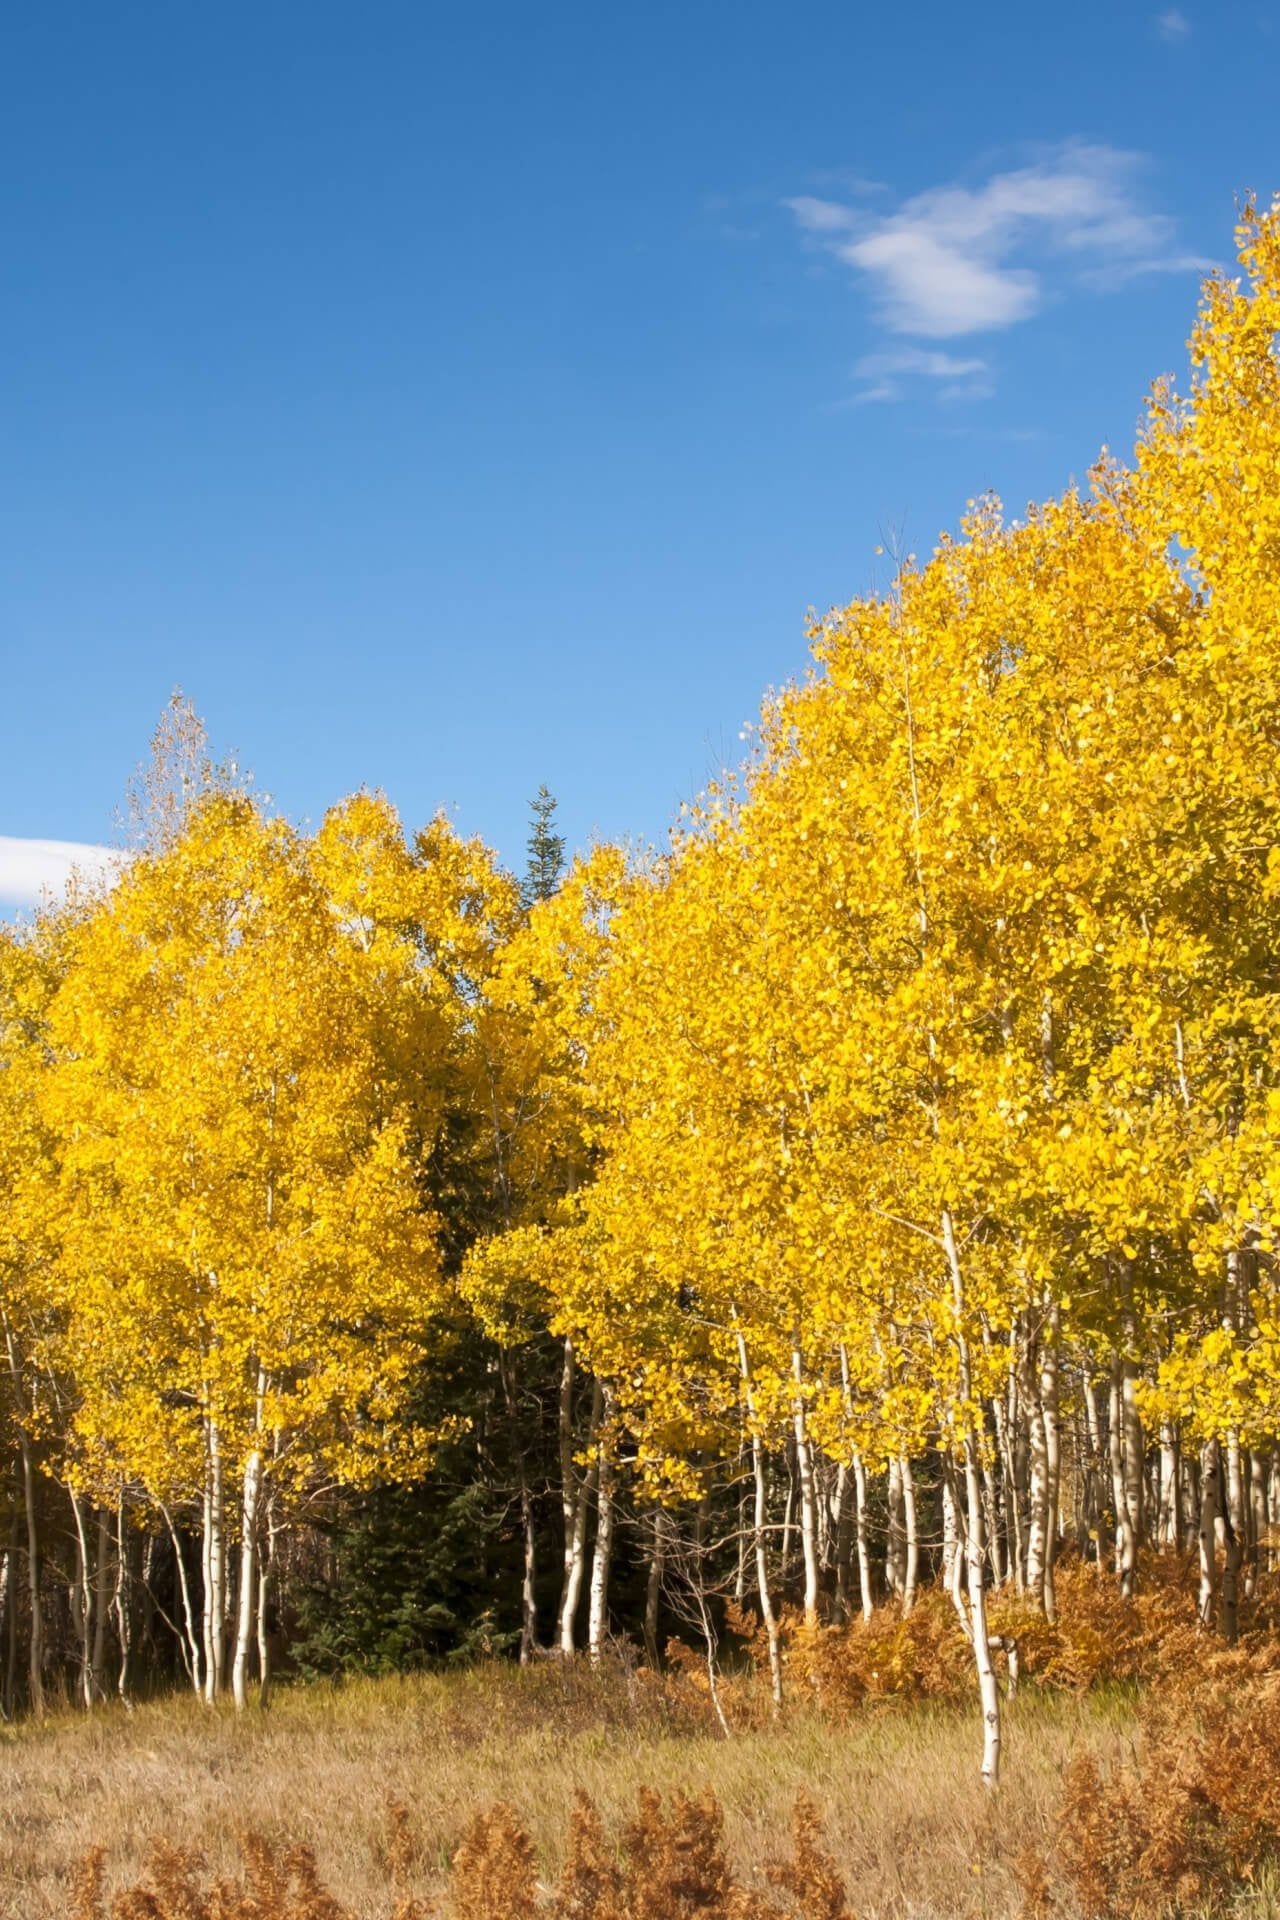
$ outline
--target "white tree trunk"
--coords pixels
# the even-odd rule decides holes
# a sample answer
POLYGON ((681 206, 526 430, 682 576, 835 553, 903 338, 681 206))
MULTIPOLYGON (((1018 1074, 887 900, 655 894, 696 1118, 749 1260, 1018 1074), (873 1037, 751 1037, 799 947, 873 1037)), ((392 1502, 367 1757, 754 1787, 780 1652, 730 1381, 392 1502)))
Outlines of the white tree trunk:
POLYGON ((203 1649, 196 1625, 189 1580, 181 1543, 167 1505, 162 1502, 158 1505, 171 1540, 179 1586, 185 1641, 185 1660, 193 1689, 198 1696, 203 1688, 203 1649))
POLYGON ((1247 1521, 1241 1449, 1238 1432, 1234 1429, 1227 1433, 1225 1487, 1226 1497, 1223 1509, 1225 1540, 1220 1631, 1228 1644, 1234 1644, 1238 1637, 1239 1625, 1238 1606, 1241 1568, 1243 1562, 1247 1521))
MULTIPOLYGON (((608 1449, 610 1444, 606 1433, 598 1442, 596 1462, 597 1497, 597 1522, 593 1553, 589 1596, 588 1649, 592 1665, 600 1665, 608 1628, 608 1594, 613 1550, 615 1471, 608 1449)), ((606 1423, 610 1408, 610 1396, 605 1392, 602 1397, 602 1409, 606 1423)))
POLYGON ((1217 1580, 1216 1549, 1219 1473, 1219 1449, 1216 1441, 1209 1441, 1202 1445, 1200 1459, 1200 1509, 1198 1530, 1200 1573, 1198 1610, 1201 1624, 1207 1628, 1213 1624, 1217 1580))
POLYGON ((855 1497, 855 1535, 859 1577, 861 1610, 864 1620, 869 1621, 874 1613, 873 1579, 867 1516, 867 1481, 865 1464, 860 1454, 855 1454, 853 1461, 855 1497))
MULTIPOLYGON (((596 1455, 585 1477, 579 1482, 573 1456, 571 1427, 566 1448, 562 1423, 562 1469, 567 1455, 568 1492, 565 1498, 566 1513, 571 1515, 571 1524, 565 1540, 565 1567, 558 1627, 559 1645, 562 1653, 572 1655, 575 1650, 575 1627, 585 1573, 587 1523, 599 1462, 596 1455)), ((602 1389, 598 1381, 593 1384, 590 1442, 593 1449, 602 1411, 602 1389)), ((572 1367, 570 1357, 565 1367, 572 1367)))
POLYGON ((1021 1400, 1026 1416, 1029 1472, 1028 1477, 1028 1521, 1024 1586, 1037 1605, 1043 1607, 1049 1524, 1049 1466, 1036 1356, 1032 1344, 1033 1334, 1028 1324, 1022 1365, 1021 1400))
POLYGON ((984 1515, 978 1442, 972 1415, 972 1374, 967 1333, 963 1275, 950 1208, 943 1208, 941 1221, 943 1242, 951 1275, 962 1414, 962 1432, 965 1481, 967 1592, 970 1634, 978 1677, 983 1720, 982 1782, 991 1790, 998 1786, 1001 1739, 1001 1715, 999 1687, 991 1651, 985 1599, 985 1564, 984 1515))
POLYGON ((799 1347, 792 1347, 792 1372, 796 1390, 793 1419, 799 1486, 800 1522, 804 1567, 804 1610, 806 1625, 817 1625, 819 1590, 819 1562, 817 1540, 817 1519, 813 1458, 807 1432, 804 1404, 801 1394, 802 1378, 802 1361, 799 1347))
POLYGON ((232 1675, 232 1691, 236 1710, 241 1713, 247 1708, 251 1654, 255 1639, 255 1621, 257 1596, 258 1519, 263 1475, 263 1454, 258 1447, 249 1452, 245 1465, 242 1490, 240 1567, 232 1675))
POLYGON ((1051 1312, 1048 1330, 1042 1346, 1040 1385, 1040 1414, 1043 1425, 1048 1483, 1047 1506, 1047 1528, 1042 1593, 1043 1609, 1048 1620, 1053 1623, 1057 1619, 1055 1573, 1060 1523, 1061 1489, 1061 1438, 1058 1373, 1058 1346, 1059 1318, 1056 1306, 1051 1312))
POLYGON ((781 1652, 777 1621, 772 1602, 768 1573, 766 1539, 767 1507, 767 1480, 764 1447, 754 1421, 755 1399, 745 1338, 739 1330, 737 1337, 740 1368, 748 1419, 750 1423, 755 1494, 753 1531, 758 1595, 768 1648, 774 1715, 780 1712, 783 1699, 781 1652))
POLYGON ((919 1560, 918 1524, 914 1477, 909 1458, 903 1452, 899 1463, 905 1544, 901 1611, 904 1619, 911 1612, 917 1588, 919 1560))
POLYGON ((211 1704, 222 1693, 224 1676, 226 1577, 223 1473, 220 1439, 216 1423, 211 1419, 207 1422, 207 1451, 203 1538, 204 1614, 203 1620, 205 1699, 211 1704))
POLYGON ((1177 1426, 1171 1421, 1163 1421, 1160 1430, 1160 1486, 1157 1543, 1162 1551, 1180 1552, 1181 1544, 1181 1520, 1179 1490, 1179 1451, 1177 1426))

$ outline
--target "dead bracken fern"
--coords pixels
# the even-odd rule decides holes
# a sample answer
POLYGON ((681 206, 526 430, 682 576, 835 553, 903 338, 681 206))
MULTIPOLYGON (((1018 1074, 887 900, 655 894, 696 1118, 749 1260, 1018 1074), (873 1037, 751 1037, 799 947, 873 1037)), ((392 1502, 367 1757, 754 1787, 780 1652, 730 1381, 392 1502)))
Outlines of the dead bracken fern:
POLYGON ((86 1857, 72 1892, 68 1920, 359 1920, 321 1884, 313 1850, 301 1844, 280 1851, 260 1835, 249 1834, 242 1840, 243 1874, 236 1882, 217 1877, 206 1882, 204 1857, 198 1849, 177 1847, 161 1841, 152 1845, 144 1881, 115 1892, 107 1906, 105 1894, 105 1850, 97 1847, 86 1857))
POLYGON ((833 1861, 824 1848, 821 1821, 816 1808, 807 1795, 800 1795, 793 1815, 793 1860, 773 1869, 770 1876, 775 1885, 790 1893, 805 1920, 854 1920, 847 1901, 844 1883, 833 1861))
MULTIPOLYGON (((785 1906, 738 1882, 725 1851, 723 1814, 713 1793, 663 1795, 646 1789, 616 1845, 610 1841, 594 1802, 580 1793, 571 1816, 564 1864, 557 1886, 548 1893, 538 1883, 534 1846, 511 1808, 502 1802, 472 1817, 453 1859, 445 1913, 449 1920, 853 1920, 841 1878, 823 1846, 819 1816, 805 1796, 794 1812, 794 1859, 770 1869, 771 1883, 787 1896, 785 1906)), ((161 1843, 153 1847, 143 1881, 106 1896, 106 1851, 98 1846, 86 1856, 71 1891, 66 1920, 382 1920, 427 1920, 436 1911, 408 1885, 418 1860, 407 1811, 400 1802, 388 1802, 388 1838, 379 1855, 392 1903, 375 1914, 352 1912, 323 1887, 309 1847, 279 1849, 258 1834, 244 1837, 240 1878, 208 1878, 200 1851, 161 1843)))
POLYGON ((453 1861, 451 1884, 451 1908, 456 1920, 529 1920, 538 1913, 536 1862, 532 1843, 506 1802, 474 1816, 453 1861))
POLYGON ((1051 1860, 1022 1872, 1024 1892, 1040 1887, 1039 1898, 1026 1898, 1027 1913, 1047 1908, 1044 1887, 1060 1881, 1083 1920, 1163 1920, 1183 1912, 1224 1912, 1280 1853, 1280 1673, 1274 1646, 1213 1652, 1203 1642, 1144 1699, 1139 1711, 1139 1737, 1132 1760, 1103 1770, 1091 1755, 1079 1755, 1068 1771, 1059 1813, 1058 1837, 1051 1860))
POLYGON ((622 1911, 622 1877, 613 1848, 609 1845, 598 1809, 587 1795, 579 1791, 570 1816, 566 1857, 551 1911, 554 1920, 611 1920, 622 1911))

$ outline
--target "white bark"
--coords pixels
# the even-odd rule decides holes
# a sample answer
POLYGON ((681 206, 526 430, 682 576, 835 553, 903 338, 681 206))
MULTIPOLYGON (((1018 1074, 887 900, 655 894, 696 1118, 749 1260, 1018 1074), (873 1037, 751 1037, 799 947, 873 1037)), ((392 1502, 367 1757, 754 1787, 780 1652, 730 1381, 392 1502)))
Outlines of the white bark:
POLYGON ((232 1691, 236 1711, 244 1711, 248 1704, 249 1671, 254 1635, 257 1596, 258 1519, 262 1485, 264 1460, 260 1448, 253 1448, 246 1459, 242 1490, 240 1567, 232 1675, 232 1691))
POLYGON ((819 1564, 817 1542, 817 1521, 813 1459, 807 1431, 802 1392, 802 1360, 799 1348, 794 1346, 792 1354, 792 1372, 796 1390, 793 1419, 799 1486, 800 1525, 805 1574, 804 1587, 804 1609, 806 1624, 816 1626, 819 1592, 819 1564))
POLYGON ((179 1586, 185 1642, 185 1660, 194 1691, 199 1695, 203 1688, 203 1648, 196 1626, 190 1586, 182 1545, 167 1505, 163 1502, 158 1506, 171 1540, 179 1586))
POLYGON ((737 1337, 740 1369, 751 1436, 755 1495, 753 1532, 758 1594, 768 1647, 772 1696, 775 1715, 780 1712, 783 1698, 781 1651, 776 1615, 773 1608, 768 1575, 766 1542, 767 1500, 766 1464, 763 1444, 755 1425, 755 1401, 747 1348, 743 1334, 739 1330, 737 1337))
POLYGON ((860 1454, 855 1454, 853 1461, 855 1496, 855 1535, 859 1575, 861 1610, 863 1618, 868 1621, 872 1618, 874 1610, 873 1580, 867 1521, 867 1484, 865 1464, 860 1454))
POLYGON ((204 1583, 203 1628, 205 1700, 211 1704, 222 1692, 224 1675, 226 1579, 223 1474, 220 1439, 216 1423, 209 1418, 206 1428, 207 1459, 204 1498, 202 1567, 204 1583))
POLYGON ((1160 1489, 1157 1534, 1157 1543, 1160 1549, 1178 1553, 1181 1547, 1181 1519, 1179 1493, 1179 1448, 1177 1427, 1171 1420, 1161 1423, 1160 1436, 1160 1489))
MULTIPOLYGON (((566 1515, 570 1518, 565 1543, 565 1567, 558 1627, 560 1651, 569 1656, 575 1651, 575 1629, 586 1565, 586 1538, 591 1499, 599 1464, 598 1456, 593 1453, 592 1463, 585 1477, 579 1480, 573 1457, 571 1425, 566 1442, 562 1391, 562 1470, 567 1466, 567 1491, 564 1497, 566 1515)), ((602 1389, 598 1381, 593 1384, 590 1442, 593 1449, 602 1411, 602 1389)), ((572 1387, 572 1352, 566 1341, 566 1372, 572 1387)))
POLYGON ((1049 1523, 1049 1464, 1032 1331, 1028 1324, 1022 1360, 1022 1401, 1026 1416, 1029 1472, 1028 1477, 1029 1520, 1026 1546, 1025 1589, 1043 1609, 1049 1523))
POLYGON ((1262 1567, 1262 1555, 1268 1532, 1268 1466, 1263 1454, 1256 1448, 1249 1452, 1249 1504, 1250 1508, 1249 1547, 1247 1562, 1245 1593, 1248 1598, 1254 1597, 1262 1567))
POLYGON ((1243 1561, 1247 1520, 1241 1450, 1238 1432, 1232 1429, 1227 1436, 1225 1475, 1225 1500, 1223 1507, 1225 1546, 1222 1582, 1221 1631, 1228 1644, 1234 1644, 1238 1636, 1239 1622, 1238 1607, 1241 1565, 1243 1561))
POLYGON ((914 1478, 909 1458, 903 1453, 899 1463, 905 1545, 901 1610, 904 1619, 911 1613, 917 1587, 919 1558, 918 1525, 914 1478))
POLYGON ((131 1635, 130 1559, 125 1528, 125 1502, 122 1490, 116 1510, 116 1535, 115 1580, 112 1609, 115 1615, 119 1657, 117 1692, 119 1699, 128 1706, 131 1635))
MULTIPOLYGON (((593 1553, 589 1596, 588 1651, 593 1665, 598 1665, 602 1657, 608 1626, 608 1592, 613 1550, 615 1471, 609 1452, 607 1432, 598 1441, 596 1464, 597 1498, 597 1522, 593 1553)), ((609 1411, 609 1395, 602 1395, 602 1408, 606 1422, 609 1411)))
POLYGON ((94 1703, 93 1666, 93 1584, 84 1511, 79 1496, 72 1487, 69 1493, 76 1533, 76 1578, 72 1590, 72 1608, 79 1644, 79 1687, 82 1703, 88 1711, 94 1703))
POLYGON ((991 1790, 998 1785, 1001 1742, 1001 1713, 999 1687, 991 1651, 985 1599, 985 1564, 984 1517, 978 1442, 972 1415, 972 1380, 962 1268, 950 1208, 942 1209, 942 1237, 951 1277, 962 1413, 962 1432, 965 1490, 967 1593, 970 1634, 978 1677, 983 1719, 982 1781, 991 1790))
POLYGON ((1058 1347, 1059 1317, 1057 1307, 1052 1310, 1047 1334, 1042 1345, 1040 1385, 1040 1416, 1043 1426, 1048 1484, 1047 1501, 1047 1527, 1042 1592, 1043 1610, 1050 1623, 1057 1619, 1055 1571, 1060 1524, 1061 1486, 1061 1439, 1058 1370, 1058 1347))
POLYGON ((1200 1575, 1198 1606, 1200 1623, 1205 1627, 1212 1626, 1217 1585, 1216 1549, 1219 1473, 1219 1450, 1216 1440, 1202 1445, 1200 1459, 1200 1509, 1198 1530, 1200 1575))

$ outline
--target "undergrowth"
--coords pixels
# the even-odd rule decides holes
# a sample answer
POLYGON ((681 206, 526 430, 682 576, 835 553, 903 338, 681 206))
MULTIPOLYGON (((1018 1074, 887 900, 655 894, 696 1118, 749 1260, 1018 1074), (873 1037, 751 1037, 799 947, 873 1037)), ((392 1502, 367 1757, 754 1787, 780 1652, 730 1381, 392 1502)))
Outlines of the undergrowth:
MULTIPOLYGON (((841 1876, 824 1845, 817 1812, 807 1798, 799 1799, 794 1815, 792 1857, 771 1867, 769 1876, 782 1900, 741 1885, 725 1853, 723 1814, 713 1793, 663 1795, 643 1789, 635 1816, 612 1843, 591 1798, 580 1794, 570 1817, 564 1865, 554 1887, 540 1885, 534 1844, 509 1805, 501 1803, 474 1816, 454 1857, 445 1904, 437 1908, 409 1885, 415 1851, 402 1805, 392 1802, 388 1810, 389 1839, 383 1858, 392 1920, 556 1920, 853 1920, 841 1876)), ((373 1920, 340 1903, 321 1883, 313 1850, 303 1844, 282 1849, 251 1833, 242 1842, 243 1867, 236 1877, 208 1876, 200 1850, 156 1842, 143 1879, 106 1897, 106 1850, 98 1846, 86 1857, 72 1891, 66 1920, 373 1920)))
POLYGON ((971 1656, 944 1597, 926 1591, 906 1620, 884 1608, 869 1622, 815 1631, 786 1621, 787 1708, 775 1721, 753 1622, 731 1619, 739 1644, 719 1683, 732 1738, 725 1739, 709 1695, 705 1661, 690 1657, 654 1673, 624 1658, 600 1668, 555 1662, 411 1681, 286 1689, 269 1715, 237 1719, 177 1705, 63 1724, 8 1743, 14 1792, 0 1798, 0 1884, 7 1862, 21 1874, 0 1914, 43 1920, 669 1920, 1132 1920, 1280 1914, 1280 1634, 1265 1586, 1231 1649, 1199 1629, 1185 1569, 1154 1567, 1135 1601, 1087 1568, 1063 1568, 1054 1625, 1009 1595, 992 1595, 992 1628, 1022 1677, 1008 1720, 1004 1783, 993 1799, 978 1787, 971 1656), (660 1796, 649 1783, 700 1782, 660 1796), (809 1793, 824 1789, 822 1821, 809 1793), (109 1832, 112 1851, 86 1843, 109 1832), (65 1875, 83 1859, 73 1892, 65 1875))

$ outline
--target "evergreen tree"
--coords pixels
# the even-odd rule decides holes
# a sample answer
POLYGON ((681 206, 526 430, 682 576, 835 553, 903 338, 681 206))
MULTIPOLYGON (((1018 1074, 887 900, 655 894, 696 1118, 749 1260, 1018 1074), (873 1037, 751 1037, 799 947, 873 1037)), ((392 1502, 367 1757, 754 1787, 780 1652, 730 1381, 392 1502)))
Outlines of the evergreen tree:
POLYGON ((554 831, 554 818, 558 802, 543 783, 531 804, 531 831, 526 844, 529 858, 522 886, 522 897, 526 907, 551 898, 557 890, 564 868, 565 841, 563 836, 554 831))

